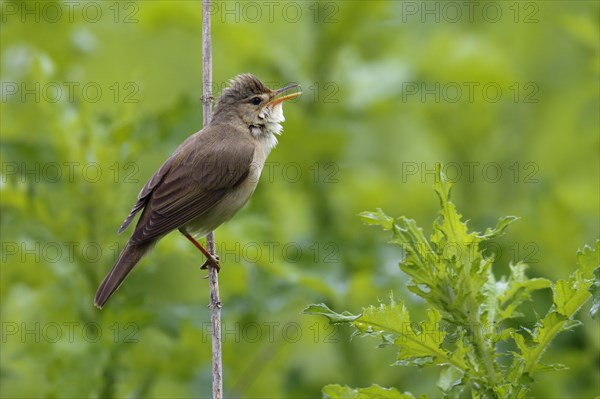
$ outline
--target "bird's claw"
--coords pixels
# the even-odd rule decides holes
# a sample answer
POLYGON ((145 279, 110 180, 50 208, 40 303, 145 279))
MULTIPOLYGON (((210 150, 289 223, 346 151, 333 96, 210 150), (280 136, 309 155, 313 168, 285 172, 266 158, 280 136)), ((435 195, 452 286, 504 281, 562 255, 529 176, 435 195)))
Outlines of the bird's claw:
POLYGON ((202 265, 200 269, 204 270, 208 269, 209 266, 212 266, 216 268, 218 273, 220 271, 219 256, 215 255, 208 258, 207 259, 202 265))

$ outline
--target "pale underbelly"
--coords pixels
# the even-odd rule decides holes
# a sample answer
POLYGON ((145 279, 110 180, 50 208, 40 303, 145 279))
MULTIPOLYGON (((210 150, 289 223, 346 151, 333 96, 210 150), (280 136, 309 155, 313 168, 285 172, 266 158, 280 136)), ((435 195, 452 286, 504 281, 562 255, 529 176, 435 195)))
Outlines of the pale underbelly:
POLYGON ((232 218, 247 202, 253 193, 257 185, 267 156, 270 151, 271 147, 263 145, 259 145, 256 149, 247 178, 239 185, 230 191, 216 204, 204 214, 180 227, 179 230, 185 233, 189 233, 199 238, 204 236, 218 227, 223 223, 232 218))
POLYGON ((240 185, 226 194, 220 201, 204 214, 180 227, 179 230, 182 232, 191 234, 198 238, 202 237, 214 230, 222 224, 232 218, 247 202, 253 193, 257 184, 256 180, 248 178, 240 185))

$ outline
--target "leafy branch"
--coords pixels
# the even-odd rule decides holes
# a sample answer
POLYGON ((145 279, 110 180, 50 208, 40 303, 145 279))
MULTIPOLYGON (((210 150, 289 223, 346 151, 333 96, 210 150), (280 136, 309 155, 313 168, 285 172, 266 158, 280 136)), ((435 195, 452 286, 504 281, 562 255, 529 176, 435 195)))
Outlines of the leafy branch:
MULTIPOLYGON (((451 183, 446 180, 438 164, 434 189, 441 202, 439 216, 433 225, 433 232, 428 240, 414 220, 405 217, 391 218, 381 210, 359 214, 365 224, 376 225, 392 233, 391 243, 400 246, 405 254, 399 266, 410 278, 408 289, 426 301, 429 306, 427 319, 418 323, 414 322, 405 303, 396 301, 391 294, 389 303, 366 307, 359 316, 348 312, 338 313, 321 304, 308 306, 304 313, 326 316, 331 323, 348 323, 355 327, 355 335, 376 337, 382 340, 382 346, 394 346, 399 349, 396 365, 439 366, 441 370, 438 386, 445 397, 469 396, 479 398, 524 398, 529 390, 536 374, 542 371, 562 369, 562 365, 544 365, 540 359, 558 333, 566 331, 580 324, 573 317, 594 294, 593 313, 598 310, 599 241, 594 249, 587 246, 577 254, 578 267, 567 279, 555 282, 542 278, 528 278, 525 273, 528 266, 521 262, 510 264, 510 274, 497 279, 492 271, 494 257, 485 254, 482 244, 503 234, 508 226, 518 219, 512 216, 500 218, 496 226, 483 232, 469 232, 467 225, 450 200, 451 183), (545 316, 537 321, 533 329, 517 325, 522 305, 531 300, 531 292, 548 288, 553 292, 553 304, 545 316), (504 341, 513 343, 514 350, 501 349, 510 345, 497 345, 504 341), (500 362, 500 358, 510 360, 500 362)), ((328 385, 322 390, 325 398, 414 398, 412 394, 377 386, 356 389, 337 385, 328 385)))

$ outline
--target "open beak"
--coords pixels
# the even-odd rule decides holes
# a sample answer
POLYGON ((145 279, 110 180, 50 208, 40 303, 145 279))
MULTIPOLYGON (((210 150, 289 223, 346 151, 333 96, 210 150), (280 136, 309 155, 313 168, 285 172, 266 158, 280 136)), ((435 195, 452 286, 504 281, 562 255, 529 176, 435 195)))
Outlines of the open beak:
POLYGON ((274 106, 284 101, 295 98, 301 95, 302 92, 299 85, 294 83, 279 89, 274 92, 274 96, 268 104, 270 106, 274 106), (298 87, 298 89, 296 92, 284 95, 277 97, 290 89, 298 87))

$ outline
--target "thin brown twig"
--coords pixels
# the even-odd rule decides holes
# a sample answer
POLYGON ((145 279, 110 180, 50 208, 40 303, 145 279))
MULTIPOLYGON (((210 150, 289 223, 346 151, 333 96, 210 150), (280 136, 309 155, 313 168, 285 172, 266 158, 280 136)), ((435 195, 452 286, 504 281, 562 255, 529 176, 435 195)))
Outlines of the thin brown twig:
MULTIPOLYGON (((222 372, 221 318, 221 305, 219 292, 218 275, 218 269, 209 263, 208 267, 209 277, 211 322, 212 326, 212 383, 213 399, 222 399, 223 395, 222 372)), ((202 97, 203 109, 203 125, 207 126, 210 122, 212 115, 213 96, 212 95, 212 52, 211 45, 210 0, 202 0, 202 53, 203 75, 203 93, 202 97)), ((215 247, 214 232, 210 232, 206 237, 206 241, 207 249, 211 255, 215 256, 215 247)))

